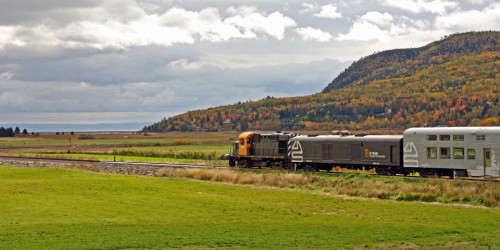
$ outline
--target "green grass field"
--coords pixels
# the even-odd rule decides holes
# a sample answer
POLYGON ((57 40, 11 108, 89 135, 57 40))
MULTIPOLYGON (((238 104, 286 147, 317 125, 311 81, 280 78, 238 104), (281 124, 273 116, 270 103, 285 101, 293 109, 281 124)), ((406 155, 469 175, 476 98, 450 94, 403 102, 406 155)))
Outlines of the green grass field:
POLYGON ((416 247, 433 248, 485 248, 498 249, 500 245, 500 211, 491 209, 459 207, 403 202, 343 199, 311 191, 270 188, 261 186, 228 184, 187 179, 101 174, 61 169, 17 168, 0 166, 0 249, 57 249, 88 248, 94 249, 137 248, 248 248, 393 248, 416 247))

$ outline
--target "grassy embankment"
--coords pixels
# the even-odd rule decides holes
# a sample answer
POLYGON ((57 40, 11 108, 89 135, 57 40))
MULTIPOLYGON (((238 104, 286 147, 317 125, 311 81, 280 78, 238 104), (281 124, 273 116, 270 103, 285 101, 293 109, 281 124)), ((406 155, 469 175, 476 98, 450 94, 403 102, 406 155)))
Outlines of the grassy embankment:
POLYGON ((0 167, 0 249, 21 248, 25 249, 114 248, 287 248, 421 248, 496 248, 500 247, 500 211, 491 209, 439 206, 416 203, 342 199, 314 192, 228 184, 173 177, 163 178, 88 173, 74 170, 0 167))
POLYGON ((494 207, 500 207, 500 182, 474 182, 462 180, 436 179, 432 178, 426 179, 415 179, 399 178, 361 174, 348 173, 337 176, 333 176, 323 173, 309 173, 278 171, 264 171, 260 172, 252 171, 217 169, 178 169, 164 168, 159 171, 159 176, 174 177, 181 177, 237 184, 251 184, 293 189, 318 191, 325 194, 343 195, 399 201, 437 202, 448 204, 464 204, 494 207))

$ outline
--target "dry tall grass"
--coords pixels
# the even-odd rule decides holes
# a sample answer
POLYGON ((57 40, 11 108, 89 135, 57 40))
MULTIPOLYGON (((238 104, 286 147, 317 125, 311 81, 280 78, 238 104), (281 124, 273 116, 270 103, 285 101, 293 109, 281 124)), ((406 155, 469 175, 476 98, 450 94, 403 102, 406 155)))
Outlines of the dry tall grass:
POLYGON ((314 186, 321 182, 321 178, 317 176, 309 176, 295 173, 275 172, 264 172, 260 173, 244 171, 237 171, 218 169, 191 169, 193 168, 179 169, 164 168, 159 170, 159 176, 168 177, 175 177, 192 178, 201 180, 205 180, 238 184, 249 184, 266 185, 280 187, 303 186, 314 186))
POLYGON ((284 188, 298 188, 318 190, 334 194, 384 199, 414 201, 471 204, 492 207, 500 207, 500 184, 491 182, 487 183, 464 181, 456 181, 444 179, 398 179, 358 174, 353 174, 337 176, 321 176, 309 174, 267 171, 261 172, 221 169, 178 169, 164 168, 159 170, 159 176, 170 177, 190 178, 202 180, 241 184, 263 185, 284 188))

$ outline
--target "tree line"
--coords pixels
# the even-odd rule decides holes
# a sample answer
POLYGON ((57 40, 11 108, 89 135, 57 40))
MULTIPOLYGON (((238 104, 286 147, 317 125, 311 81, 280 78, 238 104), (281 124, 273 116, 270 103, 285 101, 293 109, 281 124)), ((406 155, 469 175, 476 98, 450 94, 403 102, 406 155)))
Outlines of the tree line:
MULTIPOLYGON (((14 129, 11 127, 8 128, 0 127, 0 137, 14 137, 21 134, 19 127, 17 127, 14 129)), ((25 128, 22 132, 23 135, 28 135, 28 132, 25 128)))

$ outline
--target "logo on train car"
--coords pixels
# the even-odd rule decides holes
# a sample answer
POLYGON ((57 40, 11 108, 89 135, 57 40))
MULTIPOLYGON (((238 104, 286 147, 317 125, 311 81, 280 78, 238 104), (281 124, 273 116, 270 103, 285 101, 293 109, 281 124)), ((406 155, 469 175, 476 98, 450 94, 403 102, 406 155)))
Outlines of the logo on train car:
POLYGON ((403 151, 404 153, 403 162, 404 160, 404 167, 418 167, 419 165, 418 157, 419 155, 416 147, 414 143, 412 142, 408 142, 404 147, 403 151))
POLYGON ((303 152, 302 147, 299 141, 292 141, 294 142, 290 142, 288 146, 288 155, 292 162, 303 162, 303 152))
POLYGON ((382 155, 377 152, 369 152, 369 157, 372 158, 386 158, 386 156, 384 155, 382 155))
POLYGON ((381 154, 379 154, 379 152, 368 151, 370 150, 367 147, 364 152, 365 158, 386 158, 386 156, 381 154))

